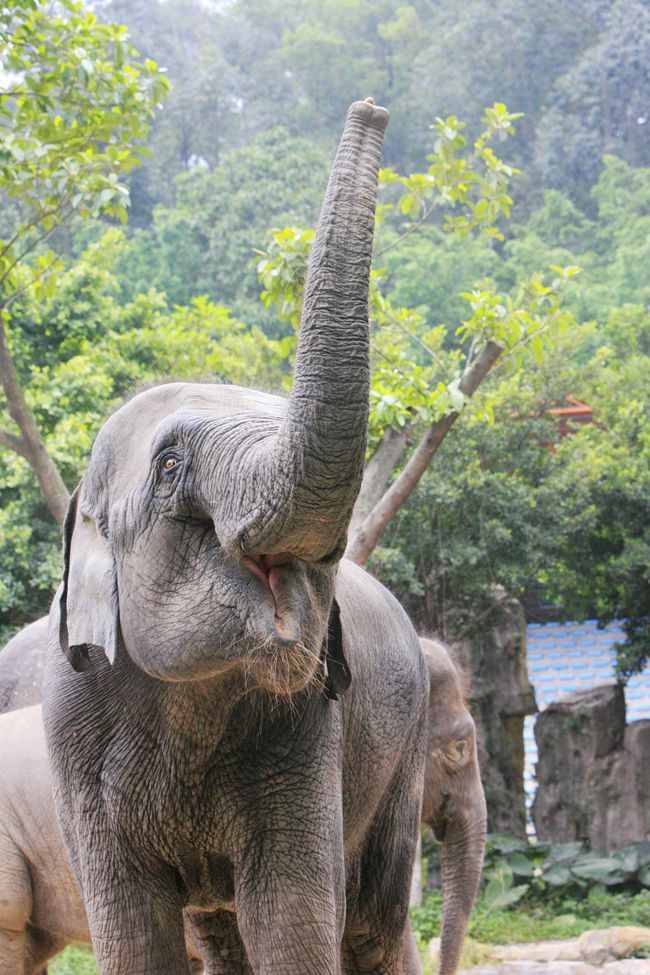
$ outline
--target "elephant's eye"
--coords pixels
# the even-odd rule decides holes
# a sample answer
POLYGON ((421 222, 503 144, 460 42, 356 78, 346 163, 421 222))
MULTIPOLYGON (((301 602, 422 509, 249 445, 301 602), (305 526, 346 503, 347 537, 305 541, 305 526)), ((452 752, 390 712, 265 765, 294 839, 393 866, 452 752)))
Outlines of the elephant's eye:
POLYGON ((174 454, 168 454, 161 459, 160 468, 164 476, 165 475, 171 475, 175 473, 180 465, 181 461, 180 457, 174 454))

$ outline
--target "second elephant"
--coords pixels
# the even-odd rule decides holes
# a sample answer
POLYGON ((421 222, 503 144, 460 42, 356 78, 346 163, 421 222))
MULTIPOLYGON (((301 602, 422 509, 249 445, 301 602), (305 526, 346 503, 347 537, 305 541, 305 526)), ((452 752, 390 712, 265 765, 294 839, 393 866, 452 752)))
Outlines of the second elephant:
POLYGON ((430 826, 441 843, 443 898, 444 905, 440 952, 440 975, 455 975, 470 914, 477 895, 482 870, 487 824, 487 811, 478 762, 475 724, 466 704, 462 676, 444 645, 434 640, 420 638, 430 677, 427 759, 422 812, 422 820, 430 826))

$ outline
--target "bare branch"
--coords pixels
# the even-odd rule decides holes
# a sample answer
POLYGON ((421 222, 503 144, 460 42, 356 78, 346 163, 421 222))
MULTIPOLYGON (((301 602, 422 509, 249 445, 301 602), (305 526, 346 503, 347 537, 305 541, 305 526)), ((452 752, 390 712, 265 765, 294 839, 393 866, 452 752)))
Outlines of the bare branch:
POLYGON ((0 302, 0 311, 8 308, 16 299, 27 291, 38 281, 44 278, 53 268, 57 263, 60 258, 56 255, 38 274, 33 277, 22 287, 11 293, 4 302, 0 302))
POLYGON ((379 444, 365 466, 361 488, 355 504, 349 530, 350 536, 352 537, 381 498, 390 481, 391 474, 402 458, 408 447, 410 432, 410 424, 403 427, 390 427, 386 429, 379 444))
MULTIPOLYGON (((9 415, 21 431, 21 440, 25 453, 20 452, 28 461, 36 477, 51 514, 62 525, 69 501, 69 494, 56 465, 48 453, 39 431, 34 415, 28 404, 8 346, 5 329, 0 318, 0 381, 6 397, 9 415)), ((18 439, 10 435, 13 450, 18 439)))
POLYGON ((29 460, 29 454, 27 446, 24 440, 5 430, 0 428, 0 447, 4 447, 18 454, 24 458, 29 460))
MULTIPOLYGON (((459 416, 459 411, 452 411, 435 422, 427 429, 400 475, 388 489, 367 517, 348 545, 346 556, 359 564, 364 564, 378 543, 388 523, 414 490, 448 432, 459 416)), ((465 372, 459 384, 460 391, 470 398, 503 353, 503 348, 490 340, 465 372)))

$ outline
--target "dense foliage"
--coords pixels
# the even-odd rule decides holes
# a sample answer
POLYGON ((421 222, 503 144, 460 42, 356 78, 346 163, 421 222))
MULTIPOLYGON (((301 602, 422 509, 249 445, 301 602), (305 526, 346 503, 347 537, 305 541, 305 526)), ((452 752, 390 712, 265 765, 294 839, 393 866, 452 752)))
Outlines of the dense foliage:
MULTIPOLYGON (((530 843, 521 838, 502 834, 489 834, 484 874, 478 899, 470 921, 469 939, 487 944, 536 941, 575 937, 586 930, 625 924, 650 925, 650 843, 645 841, 632 844, 608 856, 587 849, 579 842, 562 844, 530 843)), ((417 937, 422 945, 439 935, 442 918, 442 895, 435 885, 425 891, 422 905, 412 909, 412 918, 417 937)), ((438 846, 424 843, 430 875, 435 878, 438 861, 438 846)), ((474 964, 488 959, 472 956, 482 949, 470 941, 467 952, 474 964)))
MULTIPOLYGON (((452 435, 374 552, 373 568, 401 594, 422 624, 453 634, 481 619, 494 585, 558 604, 566 614, 624 619, 629 640, 620 654, 620 673, 633 672, 648 658, 650 600, 648 515, 650 291, 645 271, 650 255, 650 156, 646 133, 648 9, 643 0, 551 2, 541 7, 517 0, 396 4, 388 1, 266 2, 239 0, 224 6, 174 0, 96 0, 101 32, 75 2, 60 5, 86 34, 89 57, 53 65, 45 35, 44 70, 33 73, 29 95, 0 100, 9 128, 46 116, 55 136, 62 126, 47 101, 60 97, 66 70, 86 79, 79 119, 92 128, 114 97, 123 109, 82 172, 90 193, 66 204, 103 220, 71 220, 65 232, 41 225, 61 265, 46 289, 21 291, 48 258, 38 250, 12 302, 9 341, 29 404, 69 489, 74 485, 101 417, 140 384, 164 377, 205 375, 281 389, 287 382, 305 256, 334 142, 348 101, 370 93, 391 107, 372 303, 374 368, 372 446, 392 424, 416 439, 423 425, 450 408, 462 408, 462 435, 452 435), (493 328, 511 353, 470 406, 453 386, 458 372, 493 328), (590 404, 596 422, 563 438, 548 411, 571 395, 590 404), (149 153, 140 168, 129 168, 142 154, 137 144, 165 87, 153 59, 166 68, 172 91, 154 121, 149 153), (122 214, 127 187, 131 195, 129 233, 106 230, 122 214), (143 57, 138 61, 124 33, 109 21, 124 22, 143 57)), ((44 611, 58 570, 57 535, 23 457, 4 450, 0 490, 0 624, 5 632, 44 611)), ((3 141, 5 176, 1 235, 7 241, 28 216, 5 196, 33 145, 3 141)), ((0 29, 22 17, 22 30, 47 33, 35 1, 0 3, 0 29)), ((72 177, 54 149, 40 158, 55 179, 72 177)), ((73 116, 60 134, 75 141, 73 116)), ((36 203, 47 198, 33 183, 36 203)))
MULTIPOLYGON (((650 891, 613 893, 595 886, 584 899, 560 894, 554 897, 522 902, 510 908, 496 908, 480 897, 472 914, 468 931, 470 940, 464 954, 468 955, 468 965, 488 962, 487 953, 480 945, 522 943, 579 937, 584 931, 619 926, 635 925, 646 927, 650 926, 650 891)), ((436 891, 426 893, 422 907, 412 910, 413 923, 418 939, 422 945, 440 934, 442 915, 442 895, 436 891)))

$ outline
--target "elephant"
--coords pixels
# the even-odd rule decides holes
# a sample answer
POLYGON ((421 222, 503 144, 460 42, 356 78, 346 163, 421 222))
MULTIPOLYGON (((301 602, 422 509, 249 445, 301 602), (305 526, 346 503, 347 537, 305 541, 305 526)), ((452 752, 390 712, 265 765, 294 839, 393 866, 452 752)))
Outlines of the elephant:
MULTIPOLYGON (((55 814, 50 772, 40 705, 35 705, 0 715, 0 927, 0 975, 42 975, 46 970, 47 962, 69 944, 91 945, 85 910, 77 884, 71 870, 55 814)), ((200 939, 195 935, 191 916, 185 918, 186 945, 192 971, 198 975, 204 970, 200 939)), ((211 971, 209 951, 206 955, 206 975, 211 971)))
MULTIPOLYGON (((0 953, 0 975, 32 975, 43 972, 47 961, 70 943, 90 944, 90 935, 81 896, 71 870, 55 816, 50 773, 40 706, 33 706, 0 716, 0 953)), ((474 724, 465 707, 460 677, 443 644, 421 638, 430 678, 427 756, 422 817, 443 843, 443 853, 449 866, 444 875, 445 910, 441 943, 440 975, 454 975, 469 914, 478 879, 484 846, 485 806, 477 763, 474 724)), ((197 935, 212 919, 203 914, 185 914, 185 946, 194 971, 201 972, 205 960, 208 975, 213 968, 214 945, 197 935)), ((42 628, 33 624, 22 632, 22 666, 28 672, 43 654, 42 628)), ((7 649, 0 653, 0 664, 7 649)))
POLYGON ((470 913, 477 894, 482 870, 487 824, 487 813, 478 760, 475 724, 466 705, 462 677, 445 645, 438 641, 420 638, 430 677, 427 755, 422 812, 422 820, 432 828, 436 837, 441 843, 443 910, 440 952, 440 975, 453 975, 457 970, 470 913))
POLYGON ((5 646, 0 655, 0 713, 40 703, 42 699, 42 691, 41 687, 45 668, 48 627, 48 617, 43 617, 26 626, 13 636, 5 646))
POLYGON ((428 674, 417 635, 399 603, 379 582, 342 556, 364 465, 369 389, 368 289, 378 168, 388 112, 368 100, 351 105, 331 172, 308 266, 292 390, 288 399, 235 386, 173 382, 147 389, 119 408, 98 432, 86 471, 72 498, 64 527, 64 573, 50 613, 43 713, 58 821, 85 904, 93 946, 102 975, 174 975, 188 972, 181 911, 187 907, 215 919, 224 972, 259 975, 412 974, 420 969, 406 915, 419 825, 425 763, 428 674))
MULTIPOLYGON (((91 944, 83 902, 67 859, 55 815, 51 781, 40 706, 33 706, 0 716, 0 960, 0 975, 45 975, 47 961, 70 943, 91 944)), ((440 974, 455 974, 461 946, 480 873, 485 833, 485 805, 477 762, 474 724, 464 704, 461 678, 443 644, 430 640, 420 639, 430 676, 427 758, 422 819, 443 843, 443 854, 449 866, 444 875, 445 908, 441 945, 440 974)), ((19 678, 43 656, 42 626, 31 625, 21 632, 22 668, 11 672, 19 678)), ((193 973, 203 972, 200 941, 194 934, 193 921, 205 927, 205 916, 185 916, 185 942, 193 973)), ((211 972, 211 952, 203 947, 207 975, 211 972)), ((0 653, 0 682, 2 662, 7 648, 0 653)))

